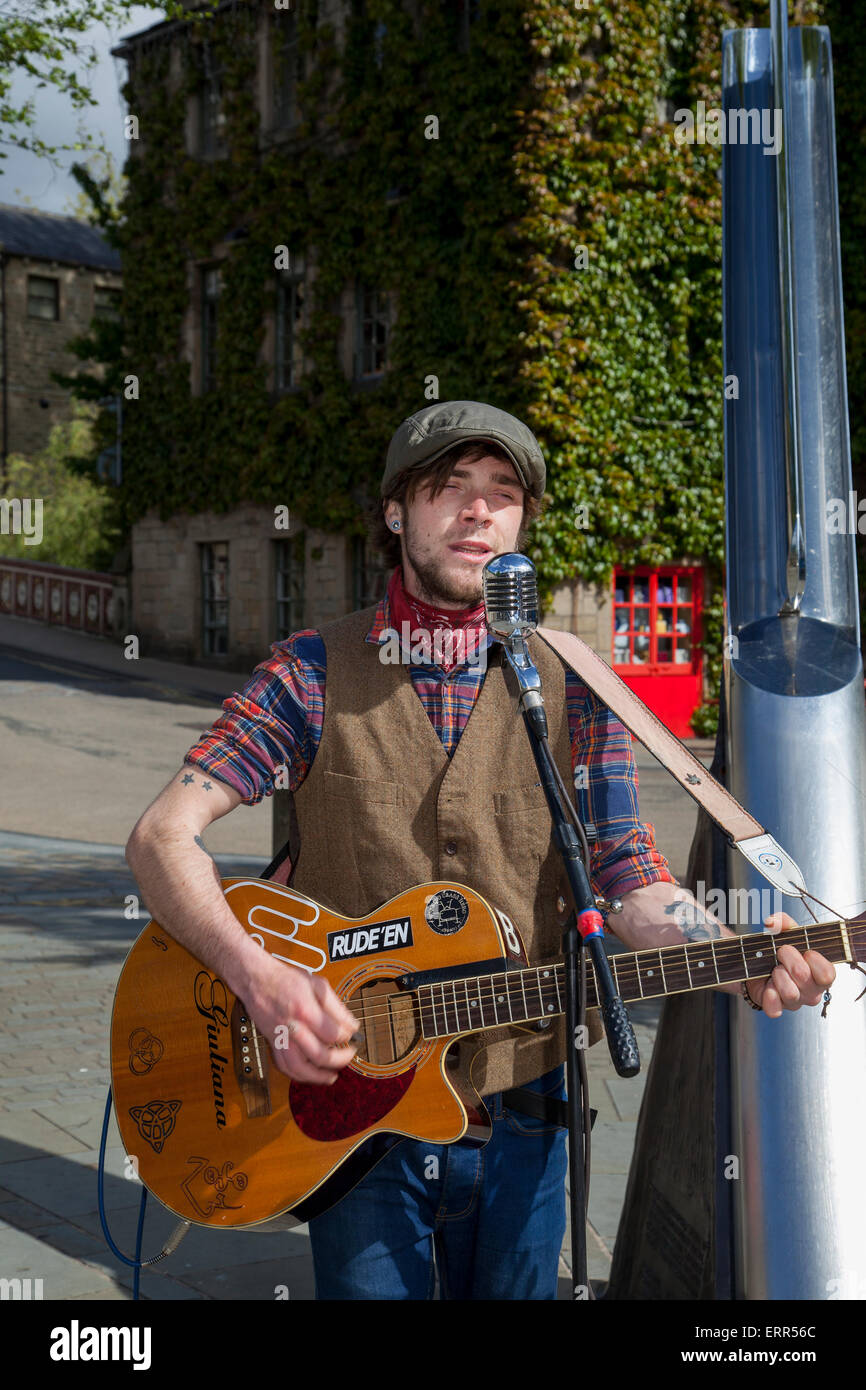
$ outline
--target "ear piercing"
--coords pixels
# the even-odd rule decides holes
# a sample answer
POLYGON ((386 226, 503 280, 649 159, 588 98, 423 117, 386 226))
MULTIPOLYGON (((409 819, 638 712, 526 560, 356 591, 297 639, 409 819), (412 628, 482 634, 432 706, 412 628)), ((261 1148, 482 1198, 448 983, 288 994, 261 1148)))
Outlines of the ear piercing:
POLYGON ((395 532, 399 530, 401 524, 399 520, 394 520, 392 523, 392 528, 395 532))

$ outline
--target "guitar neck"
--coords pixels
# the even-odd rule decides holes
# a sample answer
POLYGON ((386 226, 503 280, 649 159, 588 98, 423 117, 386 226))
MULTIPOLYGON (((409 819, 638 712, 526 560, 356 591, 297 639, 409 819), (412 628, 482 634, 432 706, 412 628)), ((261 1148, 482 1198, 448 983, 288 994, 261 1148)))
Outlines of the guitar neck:
MULTIPOLYGON (((789 944, 801 951, 814 949, 833 962, 853 961, 863 956, 863 938, 866 928, 862 923, 834 922, 787 930, 782 934, 764 933, 725 937, 613 955, 609 961, 619 995, 627 1003, 770 976, 777 962, 776 945, 789 944)), ((564 963, 441 981, 416 987, 424 1037, 434 1038, 557 1016, 565 1011, 564 963)), ((599 1005, 596 977, 591 960, 587 957, 587 1008, 599 1005)))

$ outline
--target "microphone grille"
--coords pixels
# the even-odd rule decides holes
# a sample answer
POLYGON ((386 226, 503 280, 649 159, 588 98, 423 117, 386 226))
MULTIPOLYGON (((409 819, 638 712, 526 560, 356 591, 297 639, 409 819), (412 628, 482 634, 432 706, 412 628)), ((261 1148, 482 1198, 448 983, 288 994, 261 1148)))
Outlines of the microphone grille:
POLYGON ((491 631, 500 636, 507 636, 516 629, 523 634, 534 632, 539 622, 537 577, 534 565, 524 556, 517 553, 496 556, 485 565, 482 575, 482 586, 487 624, 491 631))

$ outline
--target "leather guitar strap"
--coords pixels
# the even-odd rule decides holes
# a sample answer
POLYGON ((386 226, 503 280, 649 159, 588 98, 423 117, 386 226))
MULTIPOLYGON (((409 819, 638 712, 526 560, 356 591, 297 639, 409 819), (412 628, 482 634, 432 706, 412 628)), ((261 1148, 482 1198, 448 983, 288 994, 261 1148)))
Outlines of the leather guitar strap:
POLYGON ((746 811, 731 794, 657 717, 596 652, 574 634, 539 626, 536 635, 552 648, 721 828, 731 843, 772 883, 784 893, 801 897, 804 890, 803 875, 796 863, 753 816, 746 811))

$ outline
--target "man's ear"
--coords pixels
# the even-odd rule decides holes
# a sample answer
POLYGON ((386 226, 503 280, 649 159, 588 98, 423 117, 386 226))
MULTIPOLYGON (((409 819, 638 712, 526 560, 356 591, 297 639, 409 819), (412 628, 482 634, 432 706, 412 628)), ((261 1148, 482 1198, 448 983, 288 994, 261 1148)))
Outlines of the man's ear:
POLYGON ((396 530, 398 531, 402 529, 402 509, 396 501, 391 500, 384 504, 384 514, 386 524, 389 530, 396 530), (401 523, 395 528, 394 522, 401 523))

